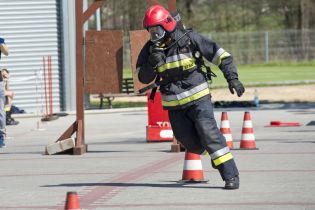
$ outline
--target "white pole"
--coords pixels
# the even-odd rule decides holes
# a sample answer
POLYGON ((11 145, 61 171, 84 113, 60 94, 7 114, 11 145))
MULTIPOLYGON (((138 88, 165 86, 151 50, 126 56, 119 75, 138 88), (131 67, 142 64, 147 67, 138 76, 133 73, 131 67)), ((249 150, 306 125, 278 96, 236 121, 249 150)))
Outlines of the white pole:
MULTIPOLYGON (((38 82, 39 74, 37 70, 35 70, 35 77, 36 93, 36 118, 37 116, 36 129, 34 130, 42 131, 40 130, 45 130, 40 128, 41 121, 41 117, 40 112, 41 112, 43 111, 41 110, 42 111, 38 110, 40 109, 39 98, 43 99, 41 98, 43 97, 39 97, 39 93, 38 82)), ((43 103, 40 105, 42 105, 41 108, 43 108, 43 103)), ((41 72, 41 69, 38 71, 41 72)))
POLYGON ((267 30, 265 33, 265 62, 268 63, 269 63, 269 34, 267 30))
MULTIPOLYGON (((90 94, 87 92, 85 92, 84 95, 84 107, 85 109, 89 109, 91 105, 90 104, 90 94)), ((85 41, 86 31, 90 30, 89 29, 89 24, 88 26, 89 21, 86 21, 83 26, 84 30, 83 35, 85 41)), ((88 0, 84 0, 83 3, 83 11, 86 11, 88 7, 88 0)), ((86 48, 85 43, 83 47, 84 58, 85 60, 85 46, 86 48)), ((85 72, 85 69, 84 70, 85 72)))
POLYGON ((101 23, 101 12, 100 8, 96 10, 96 29, 97 31, 101 31, 101 26, 102 28, 101 23))

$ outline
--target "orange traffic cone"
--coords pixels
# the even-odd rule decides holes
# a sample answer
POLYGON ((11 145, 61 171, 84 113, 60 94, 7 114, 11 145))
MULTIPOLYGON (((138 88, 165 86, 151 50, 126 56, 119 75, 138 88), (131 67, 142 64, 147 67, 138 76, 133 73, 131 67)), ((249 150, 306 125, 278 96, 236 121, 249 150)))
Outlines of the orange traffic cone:
POLYGON ((182 180, 179 181, 182 183, 193 183, 208 182, 204 178, 203 172, 201 159, 199 154, 197 154, 189 152, 186 151, 185 156, 184 167, 183 169, 182 180))
POLYGON ((253 130, 253 127, 251 119, 250 114, 249 112, 245 112, 244 116, 244 120, 243 124, 242 133, 240 144, 240 149, 259 149, 257 148, 256 147, 255 138, 253 130))
POLYGON ((220 130, 224 137, 225 137, 227 145, 230 149, 233 149, 234 148, 232 134, 231 135, 230 124, 228 118, 227 112, 222 112, 221 119, 221 121, 220 130))
POLYGON ((76 192, 68 192, 67 195, 65 206, 65 210, 80 210, 80 205, 78 196, 76 192))

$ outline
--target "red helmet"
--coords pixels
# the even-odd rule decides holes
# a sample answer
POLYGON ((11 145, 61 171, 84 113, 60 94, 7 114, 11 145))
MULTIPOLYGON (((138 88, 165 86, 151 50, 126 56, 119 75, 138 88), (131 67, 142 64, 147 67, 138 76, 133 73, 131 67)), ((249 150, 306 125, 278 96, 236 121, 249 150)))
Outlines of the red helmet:
POLYGON ((147 9, 143 22, 143 27, 147 29, 150 27, 159 25, 163 27, 167 32, 171 32, 175 29, 176 25, 176 23, 175 19, 171 16, 170 12, 160 5, 154 5, 147 9))

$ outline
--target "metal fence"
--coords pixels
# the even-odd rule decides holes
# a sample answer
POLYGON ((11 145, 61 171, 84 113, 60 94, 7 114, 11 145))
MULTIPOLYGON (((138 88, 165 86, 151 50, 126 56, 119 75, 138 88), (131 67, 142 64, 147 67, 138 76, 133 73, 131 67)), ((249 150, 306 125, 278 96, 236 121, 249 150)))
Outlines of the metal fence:
MULTIPOLYGON (((216 42, 220 45, 220 46, 232 54, 237 64, 257 64, 275 62, 287 62, 308 61, 315 60, 315 30, 285 30, 281 31, 257 32, 247 32, 219 33, 203 34, 216 42)), ((125 36, 124 45, 124 68, 130 68, 130 57, 129 38, 125 36)))
POLYGON ((258 63, 281 62, 304 61, 315 60, 315 30, 285 30, 284 31, 254 32, 221 33, 212 33, 207 36, 212 39, 225 49, 232 54, 238 64, 253 64, 258 63))

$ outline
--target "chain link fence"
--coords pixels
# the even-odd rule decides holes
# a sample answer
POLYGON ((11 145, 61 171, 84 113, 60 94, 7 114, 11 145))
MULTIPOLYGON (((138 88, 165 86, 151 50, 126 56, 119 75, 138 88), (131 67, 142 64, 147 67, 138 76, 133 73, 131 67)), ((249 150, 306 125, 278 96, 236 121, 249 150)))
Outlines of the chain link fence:
MULTIPOLYGON (((218 33, 202 34, 210 38, 217 43, 223 48, 233 55, 234 59, 237 64, 255 64, 281 62, 289 62, 310 61, 315 60, 315 30, 285 30, 281 31, 259 32, 248 32, 218 33)), ((131 68, 130 59, 130 50, 129 37, 124 37, 124 68, 131 68)))
POLYGON ((226 33, 212 33, 207 36, 212 39, 226 50, 232 54, 237 64, 249 64, 264 63, 275 62, 310 61, 315 59, 315 30, 286 30, 282 31, 260 32, 248 32, 226 33))

